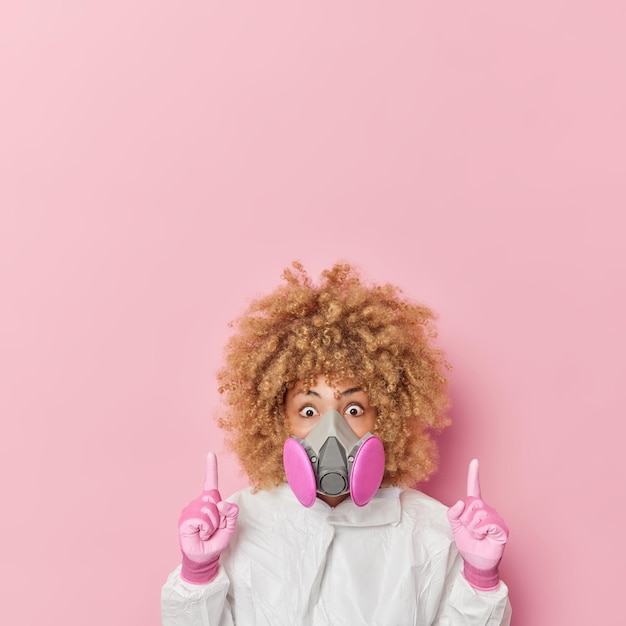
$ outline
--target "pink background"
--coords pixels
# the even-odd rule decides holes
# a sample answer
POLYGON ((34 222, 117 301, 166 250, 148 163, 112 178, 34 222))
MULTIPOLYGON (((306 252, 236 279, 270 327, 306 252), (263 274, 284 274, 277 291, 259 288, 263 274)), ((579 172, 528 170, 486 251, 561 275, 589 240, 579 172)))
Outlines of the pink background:
POLYGON ((315 275, 338 259, 350 260, 376 281, 391 281, 439 312, 440 343, 453 365, 454 425, 441 437, 441 472, 424 489, 449 505, 464 492, 466 464, 473 455, 481 459, 484 496, 501 511, 513 531, 501 570, 511 589, 515 626, 623 624, 624 422, 624 232, 626 101, 623 3, 545 0, 520 3, 479 2, 296 3, 26 0, 0 8, 0 258, 1 571, 2 624, 159 624, 159 587, 178 561, 176 522, 179 510, 202 486, 204 452, 219 451, 224 495, 246 484, 212 420, 219 403, 215 379, 230 321, 254 296, 278 285, 281 270, 296 257, 315 275))

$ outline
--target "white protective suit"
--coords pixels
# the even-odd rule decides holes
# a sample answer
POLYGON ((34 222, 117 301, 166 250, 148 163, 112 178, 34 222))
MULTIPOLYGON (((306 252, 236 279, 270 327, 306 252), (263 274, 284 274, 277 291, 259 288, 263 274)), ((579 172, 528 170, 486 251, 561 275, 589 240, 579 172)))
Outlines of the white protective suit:
POLYGON ((462 560, 453 541, 444 505, 413 489, 381 488, 366 507, 359 508, 349 498, 333 509, 318 498, 310 510, 301 506, 286 483, 274 490, 253 493, 247 488, 228 498, 240 506, 237 528, 227 549, 220 558, 220 572, 215 580, 205 585, 192 585, 179 578, 180 567, 170 575, 162 591, 162 626, 362 626, 509 626, 511 613, 506 585, 502 582, 496 591, 483 592, 473 589, 462 576, 462 560))

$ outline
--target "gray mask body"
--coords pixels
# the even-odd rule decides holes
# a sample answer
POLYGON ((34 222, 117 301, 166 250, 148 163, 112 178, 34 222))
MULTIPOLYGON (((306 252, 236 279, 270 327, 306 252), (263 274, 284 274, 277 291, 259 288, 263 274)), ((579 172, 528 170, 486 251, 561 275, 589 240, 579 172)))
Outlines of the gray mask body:
POLYGON ((340 413, 332 409, 325 412, 306 438, 300 440, 312 464, 316 478, 318 492, 325 495, 332 496, 342 495, 350 492, 350 475, 356 453, 364 441, 373 435, 367 433, 361 440, 355 434, 340 413))

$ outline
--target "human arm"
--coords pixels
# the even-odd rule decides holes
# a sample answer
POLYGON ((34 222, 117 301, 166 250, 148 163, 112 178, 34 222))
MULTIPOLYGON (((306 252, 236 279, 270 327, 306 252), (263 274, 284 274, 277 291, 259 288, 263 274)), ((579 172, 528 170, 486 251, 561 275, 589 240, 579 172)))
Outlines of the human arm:
POLYGON ((202 584, 210 582, 217 576, 220 555, 228 544, 235 529, 239 509, 236 504, 223 501, 218 489, 217 460, 215 454, 211 452, 207 454, 205 483, 203 493, 183 509, 179 521, 179 543, 182 555, 181 577, 187 582, 195 584, 202 584))
POLYGON ((499 580, 494 588, 490 590, 481 590, 472 585, 468 579, 466 562, 461 555, 452 535, 450 539, 449 549, 444 552, 446 566, 445 582, 436 619, 432 626, 510 626, 512 610, 510 605, 507 586, 504 581, 499 580))
POLYGON ((481 497, 478 460, 474 459, 470 463, 468 472, 467 497, 459 501, 448 510, 448 517, 456 545, 464 562, 463 575, 472 587, 481 591, 495 591, 499 585, 499 574, 498 567, 502 557, 509 531, 504 521, 493 507, 486 504, 481 497))
POLYGON ((447 574, 444 593, 433 626, 510 626, 512 611, 508 596, 508 588, 504 582, 500 581, 497 589, 492 591, 480 591, 471 586, 464 576, 462 559, 457 552, 456 558, 452 560, 447 574))
POLYGON ((161 591, 161 612, 162 626, 232 626, 233 622, 228 596, 230 581, 224 569, 220 568, 216 577, 212 582, 205 584, 194 584, 185 582, 180 576, 181 564, 169 576, 161 591))
POLYGON ((232 622, 226 597, 229 587, 229 581, 224 569, 219 567, 219 557, 230 541, 235 529, 238 512, 238 505, 222 500, 218 489, 217 460, 212 452, 207 457, 205 482, 202 494, 187 505, 181 513, 179 520, 179 543, 182 555, 182 563, 169 577, 162 590, 161 605, 163 626, 229 626, 232 622))

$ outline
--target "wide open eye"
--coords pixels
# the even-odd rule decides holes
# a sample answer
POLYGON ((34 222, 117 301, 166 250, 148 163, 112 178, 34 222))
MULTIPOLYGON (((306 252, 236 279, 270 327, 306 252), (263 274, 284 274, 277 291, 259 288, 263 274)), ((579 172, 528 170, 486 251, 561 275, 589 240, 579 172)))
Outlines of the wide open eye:
POLYGON ((318 414, 316 409, 312 406, 308 405, 304 407, 299 411, 299 415, 305 418, 310 418, 314 417, 318 414))
POLYGON ((364 414, 364 409, 358 404, 350 404, 343 413, 348 417, 358 417, 364 414))

